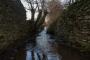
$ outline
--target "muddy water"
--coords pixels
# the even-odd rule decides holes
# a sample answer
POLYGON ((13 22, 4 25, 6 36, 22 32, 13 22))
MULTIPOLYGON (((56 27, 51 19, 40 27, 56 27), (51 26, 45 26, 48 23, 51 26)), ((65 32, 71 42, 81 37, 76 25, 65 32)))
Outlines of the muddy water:
POLYGON ((67 47, 61 46, 59 46, 55 43, 55 39, 51 39, 50 36, 51 35, 46 34, 46 28, 40 33, 39 34, 36 38, 36 43, 35 44, 31 43, 26 45, 26 60, 82 60, 79 54, 75 51, 67 47))

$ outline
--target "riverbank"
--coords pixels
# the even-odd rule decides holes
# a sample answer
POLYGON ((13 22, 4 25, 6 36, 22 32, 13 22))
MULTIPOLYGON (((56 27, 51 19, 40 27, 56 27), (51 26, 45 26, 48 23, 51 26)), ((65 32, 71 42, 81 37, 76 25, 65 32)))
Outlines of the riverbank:
POLYGON ((81 52, 80 49, 73 47, 72 46, 67 44, 62 41, 58 41, 57 43, 55 35, 50 34, 48 35, 51 35, 51 39, 54 39, 54 46, 53 46, 56 52, 57 52, 64 58, 61 60, 89 60, 90 58, 90 53, 88 52, 81 52), (72 57, 71 58, 71 56, 72 56, 72 57), (77 57, 77 58, 76 59, 76 57, 77 57), (80 59, 77 59, 78 58, 80 59))
POLYGON ((85 0, 81 1, 83 0, 79 0, 79 1, 74 2, 69 5, 63 10, 62 15, 60 12, 60 16, 55 20, 57 21, 54 21, 51 25, 50 27, 49 25, 48 32, 49 32, 53 34, 54 34, 55 38, 56 38, 56 42, 59 44, 62 44, 71 48, 78 50, 81 54, 81 55, 88 56, 86 57, 90 56, 90 30, 89 32, 90 28, 90 22, 89 24, 90 18, 89 19, 90 15, 90 14, 87 13, 90 13, 90 8, 89 4, 90 6, 90 1, 88 0, 87 1, 85 0))
POLYGON ((89 60, 90 59, 90 55, 89 52, 80 52, 80 50, 76 48, 70 46, 68 46, 66 44, 62 44, 62 43, 61 44, 56 42, 57 45, 57 47, 59 54, 60 54, 65 57, 63 57, 64 59, 63 60, 70 60, 70 59, 77 60, 75 57, 71 57, 70 55, 72 55, 73 56, 73 54, 76 54, 74 56, 76 56, 76 57, 80 57, 80 59, 79 60, 89 60), (74 52, 74 53, 71 53, 71 52, 74 52), (64 55, 65 55, 65 56, 64 55), (70 57, 71 57, 71 58, 70 57))
POLYGON ((25 52, 26 53, 25 51, 26 49, 25 50, 26 44, 30 42, 35 43, 35 35, 29 35, 31 34, 28 35, 25 37, 23 39, 14 41, 14 43, 9 45, 6 49, 0 51, 0 60, 20 60, 18 59, 23 60, 27 59, 26 58, 25 52), (19 54, 20 54, 20 55, 19 56, 19 54))

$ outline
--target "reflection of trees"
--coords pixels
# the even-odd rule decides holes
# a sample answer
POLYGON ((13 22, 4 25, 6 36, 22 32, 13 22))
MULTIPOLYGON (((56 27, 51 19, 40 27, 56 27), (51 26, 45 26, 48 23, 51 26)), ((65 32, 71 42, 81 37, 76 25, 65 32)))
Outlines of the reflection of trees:
POLYGON ((35 58, 34 54, 34 50, 31 51, 32 56, 32 60, 36 60, 35 59, 34 56, 35 58))
MULTIPOLYGON (((38 60, 47 60, 47 56, 44 52, 40 52, 43 54, 41 56, 40 53, 36 53, 38 58, 38 60)), ((32 60, 35 60, 35 51, 33 49, 31 52, 32 60)))

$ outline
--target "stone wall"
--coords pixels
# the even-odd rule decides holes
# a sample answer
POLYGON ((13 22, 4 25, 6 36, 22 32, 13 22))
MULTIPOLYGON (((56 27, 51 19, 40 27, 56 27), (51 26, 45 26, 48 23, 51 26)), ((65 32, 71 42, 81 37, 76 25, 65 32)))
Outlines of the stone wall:
POLYGON ((90 1, 88 0, 84 0, 82 1, 83 0, 76 2, 69 6, 66 10, 66 12, 65 10, 63 16, 61 21, 60 19, 60 24, 59 22, 58 27, 60 27, 58 30, 59 34, 57 34, 59 39, 61 40, 60 37, 63 38, 64 38, 65 42, 67 42, 67 44, 73 47, 80 49, 82 51, 90 51, 90 1))
POLYGON ((88 0, 82 0, 78 1, 74 3, 67 7, 68 8, 63 11, 62 16, 61 16, 57 18, 57 22, 54 22, 53 25, 55 26, 52 26, 56 28, 55 29, 51 29, 56 31, 53 33, 57 33, 55 34, 57 39, 56 40, 57 42, 64 43, 68 46, 69 46, 79 49, 81 52, 88 51, 90 52, 90 1, 88 0))
POLYGON ((26 16, 25 15, 26 15, 25 10, 22 4, 21 3, 20 0, 2 0, 0 1, 0 20, 1 22, 0 23, 5 23, 5 22, 8 23, 8 22, 10 23, 11 21, 12 23, 16 23, 21 21, 21 22, 24 21, 26 19, 26 16), (12 20, 14 21, 12 22, 12 20), (16 19, 17 18, 17 19, 16 19), (7 21, 7 22, 6 22, 7 21))
MULTIPOLYGON (((5 49, 11 45, 11 47, 13 43, 14 45, 16 42, 17 41, 21 41, 22 42, 24 38, 27 34, 28 33, 28 29, 30 29, 30 26, 26 24, 25 19, 26 21, 26 12, 23 6, 20 1, 21 0, 0 0, 0 51, 5 49)), ((30 33, 30 30, 29 31, 30 33)))

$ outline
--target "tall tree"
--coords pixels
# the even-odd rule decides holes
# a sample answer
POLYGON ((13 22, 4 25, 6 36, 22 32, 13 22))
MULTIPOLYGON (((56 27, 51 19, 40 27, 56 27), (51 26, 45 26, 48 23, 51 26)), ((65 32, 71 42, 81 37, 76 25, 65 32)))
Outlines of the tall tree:
POLYGON ((49 12, 48 17, 48 25, 49 25, 56 21, 56 20, 60 15, 63 9, 63 7, 60 2, 59 0, 52 0, 48 2, 48 8, 49 12))
POLYGON ((48 15, 48 21, 47 25, 48 27, 48 31, 47 32, 51 34, 55 34, 55 32, 57 28, 56 25, 57 27, 57 23, 58 17, 59 19, 61 15, 63 10, 63 6, 61 5, 60 0, 52 0, 48 3, 48 7, 50 8, 48 8, 50 12, 48 15))
POLYGON ((28 4, 28 8, 27 8, 31 13, 31 21, 34 22, 34 23, 37 27, 41 27, 39 26, 42 25, 48 12, 47 11, 46 0, 25 0, 28 4), (34 16, 35 18, 35 13, 38 13, 37 17, 36 21, 35 19, 34 16))

